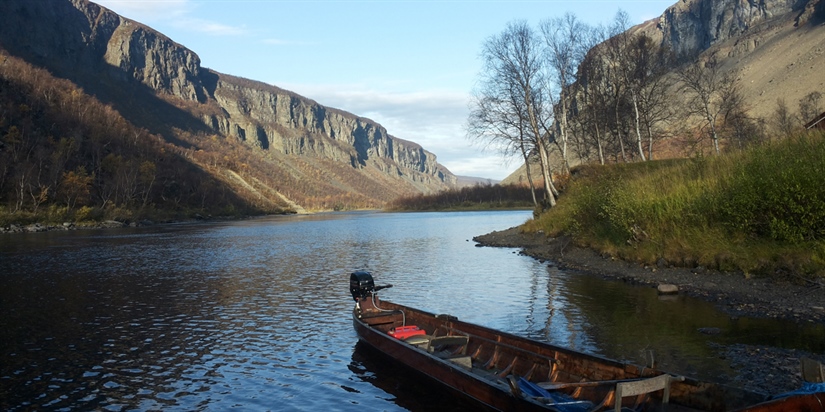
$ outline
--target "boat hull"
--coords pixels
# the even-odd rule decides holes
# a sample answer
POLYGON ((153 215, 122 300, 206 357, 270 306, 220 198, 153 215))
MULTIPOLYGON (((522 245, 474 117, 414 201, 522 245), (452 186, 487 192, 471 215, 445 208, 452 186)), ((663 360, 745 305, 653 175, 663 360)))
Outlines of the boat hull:
MULTIPOLYGON (((591 402, 595 405, 609 401, 610 392, 621 380, 637 380, 663 375, 662 371, 607 359, 536 341, 458 320, 453 317, 433 314, 389 302, 381 302, 372 297, 367 300, 361 300, 353 312, 353 325, 360 340, 389 357, 428 377, 432 380, 492 409, 506 411, 514 410, 531 411, 564 410, 547 404, 546 398, 524 396, 512 381, 521 377, 530 381, 561 388, 572 401, 591 402), (472 359, 472 367, 437 357, 426 350, 393 337, 387 332, 403 325, 417 325, 431 335, 446 336, 468 336, 467 357, 472 359), (583 382, 606 383, 611 385, 588 385, 583 382)), ((769 401, 765 395, 723 385, 680 377, 670 383, 668 411, 730 411, 765 412, 791 410, 825 412, 822 406, 825 394, 800 395, 769 401)), ((651 393, 647 401, 653 408, 661 406, 663 393, 651 393)))
POLYGON ((500 387, 496 387, 487 382, 482 382, 457 365, 449 361, 434 358, 425 352, 407 347, 396 339, 371 328, 356 318, 354 324, 357 334, 362 341, 387 356, 426 376, 438 384, 444 385, 461 395, 469 398, 494 410, 502 410, 547 411, 547 408, 520 400, 511 395, 508 387, 504 384, 500 387))

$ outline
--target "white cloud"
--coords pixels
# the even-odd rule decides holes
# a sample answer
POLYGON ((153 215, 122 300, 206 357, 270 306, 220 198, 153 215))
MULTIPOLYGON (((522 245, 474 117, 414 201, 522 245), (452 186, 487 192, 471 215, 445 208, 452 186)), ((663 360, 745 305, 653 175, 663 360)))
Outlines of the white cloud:
POLYGON ((231 26, 206 20, 194 18, 185 18, 181 19, 178 19, 172 22, 174 26, 182 30, 203 33, 216 36, 235 36, 248 34, 249 32, 246 28, 231 26))
POLYGON ((143 22, 162 19, 169 19, 176 18, 191 12, 192 8, 192 3, 188 0, 157 0, 153 1, 141 0, 96 0, 95 3, 114 11, 121 15, 131 19, 143 22))
POLYGON ((291 42, 286 40, 270 38, 271 39, 265 39, 261 41, 265 44, 274 45, 286 45, 291 44, 291 42))
POLYGON ((236 36, 250 33, 245 27, 232 26, 213 21, 191 17, 196 5, 190 0, 99 0, 95 2, 125 17, 142 23, 149 24, 164 22, 182 30, 217 36, 236 36))
POLYGON ((503 180, 520 166, 514 162, 506 163, 501 157, 493 155, 481 155, 473 157, 465 157, 454 163, 444 164, 453 174, 461 176, 479 177, 497 180, 503 180))

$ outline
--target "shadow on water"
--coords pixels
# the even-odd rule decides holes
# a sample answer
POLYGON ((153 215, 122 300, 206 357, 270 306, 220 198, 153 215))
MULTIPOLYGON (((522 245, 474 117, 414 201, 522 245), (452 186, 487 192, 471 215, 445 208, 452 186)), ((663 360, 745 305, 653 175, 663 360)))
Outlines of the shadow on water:
MULTIPOLYGON (((653 364, 661 369, 719 383, 728 383, 735 379, 739 371, 725 353, 725 348, 734 345, 777 348, 792 354, 821 358, 825 350, 825 325, 810 323, 801 323, 765 318, 733 317, 721 311, 712 303, 682 295, 660 297, 655 288, 637 286, 574 273, 563 273, 552 267, 547 270, 551 279, 562 277, 564 286, 563 297, 551 298, 559 294, 558 286, 551 280, 548 285, 549 302, 559 299, 565 300, 547 320, 550 326, 555 315, 579 320, 580 332, 588 336, 588 342, 594 343, 592 348, 582 348, 607 357, 643 365, 653 364)), ((542 331, 553 341, 552 326, 542 331)), ((576 346, 569 340, 555 343, 576 346)), ((789 383, 788 390, 794 389, 798 383, 789 383)))
POLYGON ((485 411, 484 407, 458 393, 438 384, 430 378, 423 374, 402 364, 360 341, 353 348, 352 362, 347 366, 359 379, 376 387, 395 397, 391 401, 400 407, 410 410, 432 411, 436 410, 451 411, 485 411))

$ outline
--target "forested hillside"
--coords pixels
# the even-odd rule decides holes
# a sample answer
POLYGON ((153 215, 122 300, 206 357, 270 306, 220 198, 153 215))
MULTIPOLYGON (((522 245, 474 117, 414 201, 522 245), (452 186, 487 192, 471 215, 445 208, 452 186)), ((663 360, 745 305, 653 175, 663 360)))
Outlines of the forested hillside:
MULTIPOLYGON (((181 147, 128 122, 115 109, 100 102, 69 81, 56 78, 48 72, 2 52, 0 57, 0 184, 5 218, 25 222, 41 218, 50 221, 101 219, 104 213, 111 219, 170 217, 195 211, 206 214, 235 214, 294 211, 286 201, 277 202, 255 194, 254 184, 265 176, 247 174, 246 180, 237 173, 236 178, 252 182, 246 191, 232 191, 220 174, 210 174, 222 166, 239 166, 250 157, 249 150, 231 142, 222 142, 234 150, 220 157, 200 149, 181 147)), ((190 136, 208 144, 219 136, 190 136)))
POLYGON ((0 2, 0 47, 2 51, 0 105, 0 222, 52 222, 115 219, 125 222, 197 216, 253 214, 382 207, 385 203, 401 195, 434 192, 455 184, 455 177, 436 161, 436 156, 414 143, 393 137, 382 126, 370 120, 332 108, 274 86, 215 72, 201 66, 196 54, 155 31, 85 0, 8 1, 0 2))

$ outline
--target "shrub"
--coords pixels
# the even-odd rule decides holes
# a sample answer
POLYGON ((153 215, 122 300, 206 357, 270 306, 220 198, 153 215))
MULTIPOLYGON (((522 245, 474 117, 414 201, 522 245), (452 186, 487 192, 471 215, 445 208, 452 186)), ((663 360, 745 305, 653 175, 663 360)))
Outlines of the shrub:
POLYGON ((720 201, 721 218, 732 228, 745 231, 759 237, 767 237, 774 240, 794 243, 825 240, 825 186, 822 181, 825 176, 825 139, 817 138, 812 135, 804 135, 790 141, 758 147, 742 164, 735 167, 730 180, 725 186, 720 201))
POLYGON ((574 170, 572 183, 556 206, 525 227, 529 231, 545 230, 550 236, 571 235, 578 245, 593 247, 603 252, 629 260, 651 264, 661 257, 673 264, 700 265, 726 270, 740 270, 747 273, 772 273, 790 268, 799 273, 825 273, 825 173, 825 134, 819 133, 793 138, 724 156, 603 166, 585 166, 574 170))
POLYGON ((101 209, 88 206, 84 206, 77 209, 74 213, 74 220, 77 222, 83 222, 98 221, 102 220, 103 216, 103 212, 101 209))

